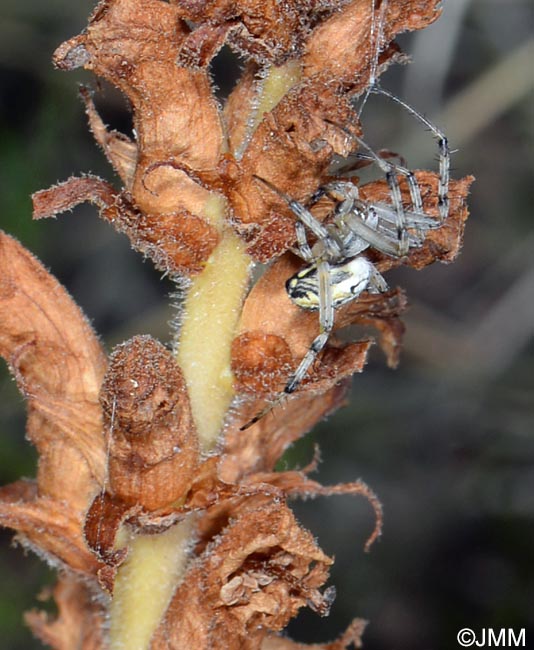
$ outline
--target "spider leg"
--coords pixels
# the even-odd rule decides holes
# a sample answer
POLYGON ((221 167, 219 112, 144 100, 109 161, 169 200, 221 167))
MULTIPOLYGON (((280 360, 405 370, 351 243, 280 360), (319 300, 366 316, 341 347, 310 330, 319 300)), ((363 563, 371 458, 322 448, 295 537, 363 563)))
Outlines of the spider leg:
POLYGON ((388 290, 388 285, 386 281, 380 272, 373 266, 371 266, 371 274, 369 279, 368 286, 367 290, 371 293, 382 293, 388 290))
MULTIPOLYGON (((386 254, 397 258, 403 255, 398 243, 398 238, 389 225, 397 226, 397 215, 388 204, 371 204, 359 198, 358 188, 349 181, 334 181, 325 185, 321 189, 322 193, 330 196, 335 200, 339 201, 336 211, 336 222, 342 221, 353 235, 353 239, 344 242, 343 251, 346 256, 355 256, 370 246, 375 248, 386 254)), ((404 211, 405 229, 414 229, 418 232, 414 235, 406 231, 406 239, 409 246, 420 246, 424 238, 424 231, 432 228, 436 228, 440 225, 439 221, 420 212, 408 212, 404 211)))
POLYGON ((348 181, 334 181, 321 187, 322 192, 338 202, 335 211, 335 218, 333 226, 343 235, 343 252, 345 257, 355 257, 372 245, 368 238, 362 236, 350 226, 356 217, 367 226, 365 232, 369 233, 372 229, 378 235, 378 215, 369 204, 362 202, 359 198, 359 192, 357 186, 348 181))
POLYGON ((353 183, 345 181, 335 181, 322 186, 323 193, 329 195, 334 199, 340 201, 336 210, 336 216, 344 221, 352 233, 357 239, 344 247, 346 255, 355 256, 370 246, 375 248, 388 255, 395 257, 401 257, 398 246, 389 232, 381 233, 378 226, 380 217, 396 224, 395 214, 390 217, 391 211, 386 205, 382 207, 370 204, 359 199, 358 189, 353 183), (366 215, 365 221, 358 212, 366 215))
POLYGON ((282 393, 273 401, 267 405, 247 423, 240 427, 241 431, 246 430, 260 420, 283 401, 286 396, 294 392, 299 386, 312 364, 324 347, 333 329, 334 317, 334 308, 330 275, 330 266, 327 261, 318 262, 319 296, 320 333, 313 341, 308 351, 293 374, 289 379, 282 393))
POLYGON ((396 216, 397 246, 397 252, 396 256, 401 257, 407 254, 409 249, 409 245, 405 214, 404 208, 402 202, 402 197, 396 171, 398 166, 382 158, 363 140, 354 134, 353 138, 358 142, 359 146, 367 150, 369 154, 380 169, 384 172, 390 191, 393 206, 396 216))
POLYGON ((299 257, 308 263, 313 261, 313 254, 310 246, 307 239, 305 227, 301 221, 297 221, 295 224, 296 238, 297 236, 298 251, 293 252, 297 252, 299 257))
MULTIPOLYGON (((397 258, 403 256, 400 252, 397 240, 380 232, 375 228, 368 225, 358 216, 354 214, 348 214, 346 218, 347 223, 353 233, 365 241, 369 245, 387 255, 397 258)), ((368 205, 367 210, 374 210, 374 207, 368 205)))
POLYGON ((308 228, 318 239, 324 243, 326 253, 333 258, 339 258, 342 254, 342 245, 333 234, 329 232, 323 224, 315 218, 311 212, 303 205, 289 196, 261 177, 255 175, 255 178, 263 183, 284 200, 292 211, 302 224, 308 228))
POLYGON ((317 268, 318 274, 319 308, 320 334, 316 336, 306 354, 284 388, 284 393, 289 394, 293 393, 301 383, 313 363, 326 344, 333 328, 334 322, 334 307, 331 282, 330 267, 329 262, 323 261, 318 263, 317 268))
MULTIPOLYGON (((396 173, 402 175, 407 179, 413 211, 417 213, 423 213, 423 207, 420 189, 414 173, 409 169, 402 165, 391 163, 389 160, 388 163, 396 173)), ((375 160, 372 155, 357 153, 356 155, 358 159, 373 161, 375 160)))
POLYGON ((450 157, 451 153, 447 138, 441 130, 424 116, 404 101, 375 83, 371 88, 372 93, 384 95, 401 106, 430 130, 438 142, 439 158, 438 204, 440 219, 442 222, 447 218, 449 211, 449 196, 448 196, 450 176, 450 157))

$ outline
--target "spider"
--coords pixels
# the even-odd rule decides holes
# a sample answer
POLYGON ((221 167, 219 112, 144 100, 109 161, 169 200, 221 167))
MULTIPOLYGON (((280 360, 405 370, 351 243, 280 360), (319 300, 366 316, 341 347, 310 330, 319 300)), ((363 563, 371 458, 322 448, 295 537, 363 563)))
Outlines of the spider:
POLYGON ((429 129, 438 141, 439 158, 438 202, 439 219, 424 213, 420 189, 414 173, 402 165, 385 160, 360 138, 349 133, 363 151, 356 154, 357 159, 372 162, 384 173, 389 187, 391 203, 371 203, 360 198, 357 187, 350 181, 337 180, 319 188, 310 201, 310 207, 326 194, 336 202, 332 218, 326 225, 317 220, 306 206, 292 198, 261 177, 256 178, 285 201, 297 219, 295 226, 297 247, 293 250, 307 265, 287 280, 286 290, 291 301, 303 309, 319 312, 320 331, 296 369, 289 378, 281 394, 241 429, 245 429, 259 420, 285 397, 296 390, 326 344, 333 330, 336 309, 358 298, 362 292, 379 293, 386 291, 389 285, 364 253, 371 247, 387 255, 401 259, 412 249, 422 245, 429 230, 440 227, 447 217, 449 210, 448 188, 449 184, 450 154, 447 139, 439 129, 409 105, 387 91, 375 85, 370 91, 382 94, 399 104, 429 129), (404 210, 398 176, 406 177, 412 209, 404 210), (308 231, 317 239, 312 246, 308 241, 308 231))

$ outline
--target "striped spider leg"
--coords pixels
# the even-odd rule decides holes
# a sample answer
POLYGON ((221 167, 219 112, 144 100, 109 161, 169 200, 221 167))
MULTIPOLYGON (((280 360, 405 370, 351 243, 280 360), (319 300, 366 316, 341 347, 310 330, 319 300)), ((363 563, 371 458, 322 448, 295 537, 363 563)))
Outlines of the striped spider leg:
MULTIPOLYGON (((304 309, 319 312, 319 333, 312 342, 307 352, 297 368, 289 378, 280 396, 267 406, 242 428, 242 431, 256 422, 283 400, 285 396, 295 391, 326 344, 333 330, 335 309, 355 299, 365 290, 377 293, 387 290, 386 282, 370 261, 361 253, 370 246, 369 242, 347 227, 344 218, 350 216, 348 211, 338 214, 331 224, 325 225, 316 219, 306 207, 285 194, 264 179, 257 178, 286 201, 298 220, 296 224, 297 253, 307 265, 287 281, 286 289, 292 302, 304 309), (317 238, 312 246, 308 241, 307 230, 317 238)), ((373 234, 378 223, 377 212, 370 210, 361 215, 361 220, 373 234)))
POLYGON ((444 133, 435 125, 423 115, 411 106, 392 93, 384 89, 375 82, 370 88, 370 92, 384 96, 401 106, 405 110, 428 129, 436 139, 438 144, 438 158, 439 162, 438 179, 438 205, 440 221, 442 223, 447 219, 449 212, 449 196, 448 196, 450 177, 450 161, 451 151, 449 147, 448 140, 444 133))
POLYGON ((440 227, 450 212, 448 195, 450 166, 450 152, 446 138, 440 130, 414 109, 395 96, 375 85, 371 92, 382 94, 398 103, 429 129, 438 140, 439 154, 438 204, 439 220, 425 214, 420 189, 414 173, 403 165, 395 164, 379 155, 360 138, 342 128, 359 146, 358 159, 373 162, 384 173, 389 189, 391 203, 380 202, 372 203, 360 198, 358 188, 350 181, 336 180, 318 189, 311 199, 311 205, 325 194, 337 202, 331 222, 324 224, 316 219, 307 207, 279 190, 265 179, 256 177, 285 201, 297 218, 295 226, 297 245, 295 251, 307 265, 287 281, 286 287, 290 300, 303 309, 319 312, 319 333, 296 369, 289 378, 281 394, 241 429, 247 429, 298 388, 330 337, 334 324, 335 310, 346 303, 357 299, 363 291, 378 293, 387 290, 387 282, 363 253, 369 246, 393 258, 401 258, 407 255, 410 249, 423 245, 427 231, 440 227), (411 210, 404 209, 398 176, 406 178, 410 196, 411 210), (308 241, 308 231, 317 239, 312 246, 308 241))

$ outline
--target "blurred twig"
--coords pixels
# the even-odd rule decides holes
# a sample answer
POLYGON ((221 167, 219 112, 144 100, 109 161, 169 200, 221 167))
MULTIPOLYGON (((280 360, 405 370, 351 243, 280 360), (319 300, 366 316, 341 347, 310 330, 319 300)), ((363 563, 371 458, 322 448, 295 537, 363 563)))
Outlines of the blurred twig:
POLYGON ((446 79, 452 63, 466 12, 472 0, 455 0, 455 2, 445 3, 440 20, 426 30, 418 32, 414 38, 411 56, 418 64, 408 66, 405 74, 403 98, 412 105, 417 106, 417 98, 424 92, 428 112, 434 114, 443 101, 443 92, 446 79))
POLYGON ((532 66, 534 59, 534 38, 531 38, 513 51, 507 58, 500 60, 492 67, 450 101, 437 119, 438 123, 446 125, 451 141, 464 145, 471 140, 498 118, 534 90, 534 74, 532 74, 532 66))
MULTIPOLYGON (((464 147, 501 115, 505 113, 534 90, 534 74, 532 74, 532 63, 534 59, 534 37, 519 46, 505 58, 499 60, 484 73, 449 101, 442 112, 430 118, 432 122, 445 129, 452 145, 464 147)), ((413 164, 422 165, 432 154, 432 150, 428 146, 428 133, 418 132, 415 136, 411 135, 409 141, 396 144, 394 150, 402 151, 404 156, 413 164)))

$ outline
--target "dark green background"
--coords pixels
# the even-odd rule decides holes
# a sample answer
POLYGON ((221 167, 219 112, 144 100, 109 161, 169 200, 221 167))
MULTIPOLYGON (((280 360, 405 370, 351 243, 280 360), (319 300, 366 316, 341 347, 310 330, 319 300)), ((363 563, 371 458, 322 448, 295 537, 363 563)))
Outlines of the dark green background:
MULTIPOLYGON (((415 57, 412 66, 393 68, 385 76, 382 84, 438 122, 459 150, 453 157, 454 175, 476 174, 470 203, 472 212, 462 256, 453 266, 437 266, 420 273, 406 269, 387 276, 407 289, 412 306, 405 319, 408 328, 401 366, 397 371, 387 370, 380 352, 375 351, 364 373, 354 379, 352 402, 288 453, 284 466, 307 462, 314 442, 321 443, 323 462, 317 477, 326 484, 363 478, 379 495, 386 509, 384 535, 368 556, 361 549, 373 523, 365 501, 343 496, 295 505, 299 517, 336 561, 331 577, 339 593, 328 620, 305 612, 291 626, 291 635, 305 642, 335 638, 356 615, 370 620, 365 647, 374 650, 424 650, 457 648, 456 633, 460 628, 527 628, 527 646, 534 643, 534 574, 532 552, 534 541, 534 219, 534 150, 533 65, 517 54, 534 35, 534 6, 531 0, 448 0, 443 18, 422 34, 402 38, 403 47, 415 57)), ((61 73, 51 68, 50 55, 61 41, 81 31, 93 4, 89 2, 3 0, 0 27, 0 225, 34 251, 67 287, 86 312, 108 348, 135 333, 149 333, 169 342, 169 284, 129 249, 126 239, 98 220, 94 209, 84 206, 54 221, 31 222, 29 194, 74 174, 91 171, 113 180, 112 172, 89 136, 75 84, 92 79, 88 73, 61 73)), ((23 611, 39 605, 35 595, 54 578, 34 556, 10 547, 11 532, 0 531, 0 646, 12 650, 40 648, 20 621, 23 611)), ((371 145, 404 153, 411 168, 434 165, 436 151, 431 136, 384 98, 371 98, 364 112, 365 137, 371 145)), ((0 480, 3 484, 34 473, 35 454, 24 438, 24 404, 2 363, 0 390, 0 480)), ((126 132, 132 127, 122 99, 108 87, 98 101, 107 123, 126 132)), ((215 75, 224 94, 231 60, 224 52, 215 64, 215 75)))

